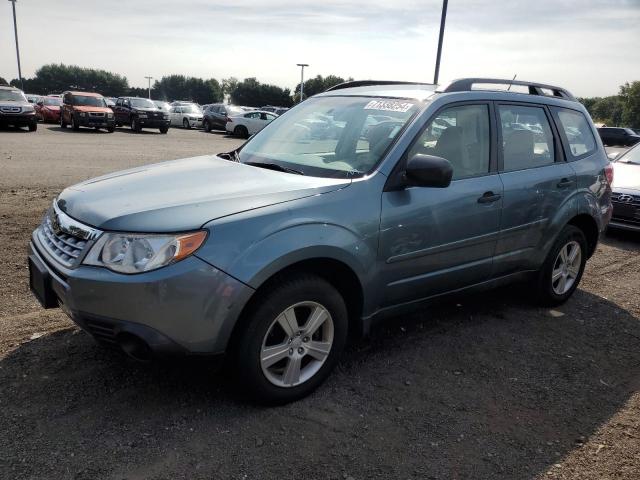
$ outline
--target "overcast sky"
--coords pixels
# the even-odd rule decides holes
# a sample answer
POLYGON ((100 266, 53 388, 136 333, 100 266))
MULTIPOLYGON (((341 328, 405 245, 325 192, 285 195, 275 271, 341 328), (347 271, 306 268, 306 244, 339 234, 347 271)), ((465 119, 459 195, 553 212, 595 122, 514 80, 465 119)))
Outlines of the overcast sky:
MULTIPOLYGON (((291 88, 299 81, 298 62, 311 64, 305 76, 336 74, 357 79, 380 79, 432 81, 442 0, 261 0, 20 0, 16 3, 23 75, 30 78, 38 67, 47 63, 63 63, 104 69, 126 75, 131 86, 146 86, 145 75, 159 76, 176 73, 207 78, 246 77, 255 76, 260 81, 291 88)), ((558 84, 581 96, 612 95, 624 81, 640 80, 640 0, 450 0, 440 76, 442 82, 463 76, 486 76, 529 80, 558 84)), ((10 2, 0 1, 0 76, 10 79, 18 77, 10 2)))

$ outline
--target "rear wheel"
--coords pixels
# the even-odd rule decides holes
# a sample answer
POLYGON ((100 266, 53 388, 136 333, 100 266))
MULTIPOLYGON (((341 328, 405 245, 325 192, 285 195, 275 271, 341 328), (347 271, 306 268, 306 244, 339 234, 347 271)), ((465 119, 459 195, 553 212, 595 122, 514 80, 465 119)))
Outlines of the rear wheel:
POLYGON ((189 122, 187 118, 183 119, 183 127, 186 129, 190 129, 191 127, 189 122))
POLYGON ((347 311, 343 298, 333 286, 323 279, 313 275, 299 274, 277 280, 263 292, 247 315, 247 323, 238 340, 238 346, 235 350, 238 383, 257 401, 273 404, 287 403, 308 395, 324 381, 333 369, 346 342, 348 321, 347 311))
POLYGON ((234 135, 241 137, 246 138, 249 136, 247 128, 245 126, 239 125, 241 126, 236 126, 234 129, 234 135))
POLYGON ((577 288, 583 274, 587 257, 587 243, 584 233, 578 228, 572 225, 567 225, 561 232, 549 253, 538 275, 537 283, 538 297, 541 304, 548 306, 553 306, 561 304, 567 301, 577 288))

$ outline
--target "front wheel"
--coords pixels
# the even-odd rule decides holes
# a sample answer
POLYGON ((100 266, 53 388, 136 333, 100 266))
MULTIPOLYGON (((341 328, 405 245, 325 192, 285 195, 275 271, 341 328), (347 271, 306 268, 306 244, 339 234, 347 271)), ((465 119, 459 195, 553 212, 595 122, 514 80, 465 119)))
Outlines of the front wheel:
POLYGON ((161 134, 166 134, 168 132, 169 128, 168 126, 163 126, 165 127, 160 127, 159 130, 161 134))
POLYGON ((141 128, 139 124, 139 122, 135 117, 131 119, 130 127, 133 132, 140 132, 141 130, 141 128))
POLYGON ((60 126, 62 129, 66 129, 67 125, 67 124, 64 119, 64 115, 61 112, 60 119, 60 126))
POLYGON ((206 132, 211 132, 211 125, 209 121, 210 120, 205 120, 203 124, 203 127, 206 132))
POLYGON ((28 129, 31 133, 32 132, 36 131, 38 126, 37 122, 33 122, 28 125, 28 129))
POLYGON ((183 128, 188 129, 192 128, 191 127, 189 122, 188 119, 185 118, 183 121, 183 128))
POLYGON ((572 225, 567 225, 561 232, 549 253, 538 275, 537 283, 538 297, 540 304, 547 306, 554 306, 559 305, 567 301, 577 288, 583 274, 587 257, 587 243, 584 233, 578 228, 572 225))
POLYGON ((113 126, 108 126, 107 129, 108 133, 113 133, 115 130, 115 125, 111 125, 113 126))
POLYGON ((72 116, 72 126, 73 130, 78 131, 80 127, 79 123, 76 116, 72 116))
POLYGON ((239 337, 238 346, 235 350, 238 382, 256 401, 272 404, 283 404, 299 399, 309 394, 325 380, 333 369, 346 342, 348 321, 347 307, 340 293, 327 281, 317 276, 301 274, 279 279, 266 288, 247 315, 247 322, 239 337))

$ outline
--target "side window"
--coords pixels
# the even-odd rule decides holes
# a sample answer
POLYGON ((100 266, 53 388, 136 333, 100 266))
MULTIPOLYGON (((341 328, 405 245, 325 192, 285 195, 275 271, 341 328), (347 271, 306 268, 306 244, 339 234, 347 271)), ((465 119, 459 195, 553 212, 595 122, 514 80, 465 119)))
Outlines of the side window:
MULTIPOLYGON (((489 110, 487 105, 466 105, 448 108, 442 111, 434 118, 430 122, 409 151, 408 159, 417 154, 428 154, 442 157, 448 160, 453 166, 453 180, 486 174, 489 170, 490 146, 490 133, 489 110)), ((379 124, 384 125, 390 122, 382 120, 379 124)))
POLYGON ((71 95, 69 94, 65 94, 64 99, 64 103, 67 104, 71 104, 72 102, 71 95))
POLYGON ((130 103, 128 99, 124 99, 126 100, 123 100, 123 106, 128 107, 129 107, 130 103))
POLYGON ((511 105, 500 105, 499 110, 499 116, 502 134, 503 171, 513 171, 543 166, 553 164, 555 160, 555 154, 553 134, 547 117, 543 108, 511 105))
POLYGON ((572 110, 557 108, 552 108, 564 133, 572 156, 577 157, 590 153, 596 150, 596 142, 590 124, 585 116, 580 112, 572 110))
POLYGON ((117 99, 116 104, 116 106, 121 106, 122 104, 122 99, 118 98, 120 99, 117 99))

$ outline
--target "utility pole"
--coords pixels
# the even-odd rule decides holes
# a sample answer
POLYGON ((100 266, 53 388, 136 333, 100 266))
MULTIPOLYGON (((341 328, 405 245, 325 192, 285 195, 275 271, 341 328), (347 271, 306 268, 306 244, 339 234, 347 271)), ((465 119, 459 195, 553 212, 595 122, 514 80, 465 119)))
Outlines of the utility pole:
POLYGON ((441 18, 439 37, 435 70, 433 83, 436 85, 438 84, 440 65, 441 56, 445 25, 447 9, 448 5, 448 0, 443 0, 443 4, 441 18))
POLYGON ((304 80, 304 68, 310 66, 307 64, 298 63, 297 66, 301 67, 301 75, 300 94, 300 102, 304 101, 303 100, 304 80))
POLYGON ((24 86, 21 71, 19 48, 17 28, 16 14, 15 3, 18 0, 9 0, 12 4, 13 13, 14 29, 16 49, 18 69, 21 88, 24 92, 24 86))
POLYGON ((151 99, 151 93, 150 95, 151 89, 151 80, 154 78, 151 76, 145 76, 144 79, 145 77, 148 81, 148 98, 151 99))

